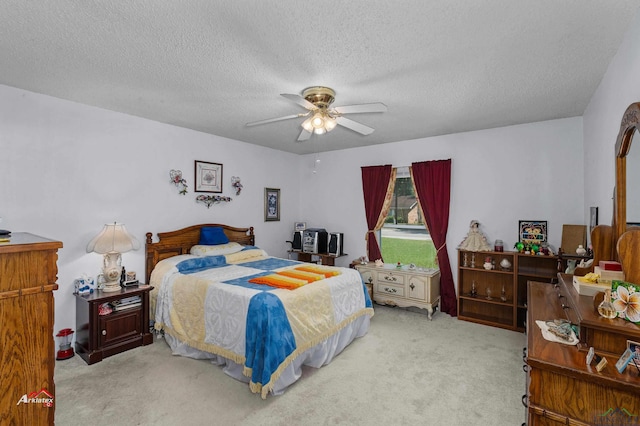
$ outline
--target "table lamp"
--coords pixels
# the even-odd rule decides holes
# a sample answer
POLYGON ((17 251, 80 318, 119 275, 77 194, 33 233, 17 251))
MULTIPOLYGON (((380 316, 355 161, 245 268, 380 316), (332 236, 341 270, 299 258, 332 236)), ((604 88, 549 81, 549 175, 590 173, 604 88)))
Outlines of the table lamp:
POLYGON ((88 253, 93 252, 105 255, 104 259, 101 277, 97 280, 99 285, 101 280, 104 287, 103 286, 102 291, 107 292, 113 292, 120 291, 120 280, 122 272, 121 253, 139 249, 140 245, 139 241, 128 232, 123 224, 114 222, 113 224, 105 224, 101 232, 92 239, 88 244, 86 249, 88 253))

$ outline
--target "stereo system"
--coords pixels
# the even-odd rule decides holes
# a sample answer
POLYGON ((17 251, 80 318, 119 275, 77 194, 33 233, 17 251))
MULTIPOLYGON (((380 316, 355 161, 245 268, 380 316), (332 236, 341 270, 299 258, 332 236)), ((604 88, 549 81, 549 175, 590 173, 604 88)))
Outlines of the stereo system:
POLYGON ((294 231, 292 240, 287 242, 291 243, 291 251, 295 252, 314 253, 325 253, 336 256, 340 256, 344 254, 344 234, 335 232, 328 233, 324 228, 310 228, 305 230, 298 230, 294 231))
POLYGON ((325 253, 327 250, 328 234, 326 230, 321 228, 310 228, 303 231, 303 252, 308 253, 325 253))
POLYGON ((305 231, 295 231, 291 242, 292 246, 291 249, 293 251, 302 251, 303 245, 303 232, 305 231))
POLYGON ((327 252, 332 255, 337 256, 341 256, 343 253, 343 245, 344 233, 330 233, 329 236, 328 248, 327 252))

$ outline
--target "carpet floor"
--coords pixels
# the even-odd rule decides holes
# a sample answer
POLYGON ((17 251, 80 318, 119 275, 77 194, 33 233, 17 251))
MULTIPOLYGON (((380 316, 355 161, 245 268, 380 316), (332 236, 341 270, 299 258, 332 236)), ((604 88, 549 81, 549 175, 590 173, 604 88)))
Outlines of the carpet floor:
POLYGON ((525 409, 520 400, 525 391, 526 376, 523 370, 522 350, 526 343, 524 334, 462 321, 437 311, 430 322, 425 314, 409 310, 376 305, 368 335, 355 340, 330 365, 317 369, 304 367, 302 378, 280 396, 270 396, 265 400, 250 392, 248 385, 225 375, 221 368, 206 361, 173 356, 165 341, 160 338, 151 345, 134 349, 105 359, 89 367, 79 356, 56 362, 55 383, 56 424, 61 425, 406 425, 438 425, 457 426, 470 425, 515 426, 525 422, 525 409))

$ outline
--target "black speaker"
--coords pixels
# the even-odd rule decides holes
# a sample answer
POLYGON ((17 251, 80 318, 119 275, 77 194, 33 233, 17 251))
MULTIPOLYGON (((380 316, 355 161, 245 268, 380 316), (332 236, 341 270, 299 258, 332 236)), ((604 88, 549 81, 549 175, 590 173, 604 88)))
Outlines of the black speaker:
POLYGON ((330 233, 329 236, 328 249, 328 253, 335 256, 339 256, 343 254, 343 245, 344 233, 330 233))
POLYGON ((303 237, 303 231, 295 231, 293 237, 292 246, 292 250, 295 251, 302 251, 303 237))

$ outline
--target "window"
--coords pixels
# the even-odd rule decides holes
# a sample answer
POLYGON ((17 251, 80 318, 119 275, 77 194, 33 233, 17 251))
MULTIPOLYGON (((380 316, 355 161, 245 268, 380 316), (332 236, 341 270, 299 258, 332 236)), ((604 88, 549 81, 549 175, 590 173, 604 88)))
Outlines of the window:
POLYGON ((378 237, 380 242, 382 257, 386 263, 397 263, 408 264, 412 263, 419 267, 432 268, 437 268, 436 251, 421 213, 408 167, 397 168, 394 193, 388 215, 378 237))

